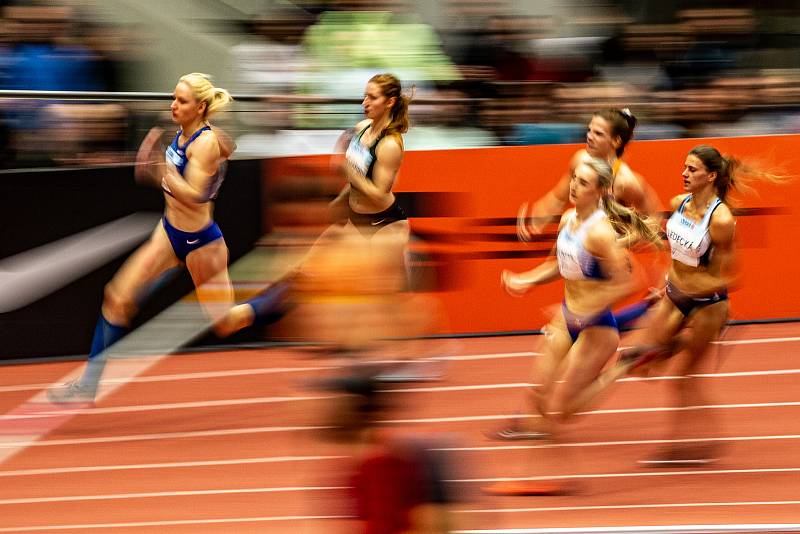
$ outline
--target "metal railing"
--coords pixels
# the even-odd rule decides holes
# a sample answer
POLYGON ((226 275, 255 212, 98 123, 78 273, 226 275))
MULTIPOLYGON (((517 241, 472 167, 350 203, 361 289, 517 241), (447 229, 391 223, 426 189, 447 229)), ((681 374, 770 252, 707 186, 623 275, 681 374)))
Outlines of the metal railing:
MULTIPOLYGON (((80 167, 119 163, 130 163, 140 140, 153 124, 169 123, 169 103, 174 97, 171 92, 114 92, 90 91, 0 90, 0 140, 5 140, 0 147, 0 168, 9 170, 60 167, 80 167), (40 143, 43 135, 54 142, 40 143)), ((219 124, 235 137, 292 130, 318 130, 327 131, 347 128, 362 117, 360 106, 362 97, 344 98, 321 95, 257 94, 233 94, 234 101, 226 114, 218 118, 219 124)), ((415 98, 412 103, 420 116, 428 116, 438 105, 476 106, 483 99, 461 98, 415 98)), ((252 143, 250 157, 256 157, 253 147, 252 143)))
MULTIPOLYGON (((171 100, 174 94, 166 92, 111 92, 89 91, 51 91, 29 90, 0 90, 0 99, 69 100, 100 102, 145 101, 171 100)), ((246 102, 290 104, 358 104, 362 103, 362 98, 340 98, 312 95, 252 94, 232 94, 234 101, 246 102)), ((443 99, 431 98, 420 98, 414 97, 413 103, 423 105, 433 105, 445 103, 460 104, 466 104, 480 102, 484 99, 464 98, 443 99)))

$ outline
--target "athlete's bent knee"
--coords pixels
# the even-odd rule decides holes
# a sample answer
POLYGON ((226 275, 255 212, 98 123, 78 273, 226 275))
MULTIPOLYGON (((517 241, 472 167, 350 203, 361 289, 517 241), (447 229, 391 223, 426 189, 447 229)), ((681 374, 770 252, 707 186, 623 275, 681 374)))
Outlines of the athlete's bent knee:
POLYGON ((104 289, 104 298, 102 307, 103 313, 108 321, 113 324, 120 325, 127 325, 137 310, 133 299, 122 294, 111 284, 107 284, 104 289))

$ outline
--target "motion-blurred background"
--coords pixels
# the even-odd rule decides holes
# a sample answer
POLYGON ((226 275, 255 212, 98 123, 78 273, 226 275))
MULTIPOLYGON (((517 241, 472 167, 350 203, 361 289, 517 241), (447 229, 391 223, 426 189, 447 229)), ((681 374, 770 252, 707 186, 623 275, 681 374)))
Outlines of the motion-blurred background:
MULTIPOLYGON (((409 151, 501 146, 582 143, 590 112, 603 107, 629 107, 639 120, 634 140, 786 134, 800 131, 800 3, 793 1, 724 1, 423 0, 318 1, 236 0, 77 0, 58 2, 2 2, 0 34, 0 258, 7 258, 139 211, 159 212, 163 203, 159 191, 136 186, 131 163, 142 136, 154 125, 170 126, 167 109, 177 77, 191 71, 206 72, 238 98, 231 111, 213 119, 239 143, 216 212, 235 262, 275 229, 304 222, 341 186, 328 172, 325 159, 286 164, 286 156, 329 155, 340 132, 362 118, 360 103, 366 80, 377 72, 395 72, 415 99, 411 109, 413 125, 404 142, 409 151)), ((120 257, 44 297, 21 304, 0 314, 3 357, 84 354, 105 283, 124 258, 120 257)), ((441 183, 439 171, 408 163, 401 174, 399 192, 412 217, 456 216, 461 207, 452 194, 474 190, 441 183), (427 191, 423 199, 402 186, 427 191)), ((143 322, 192 288, 189 279, 179 279, 140 317, 143 322)), ((566 155, 542 173, 540 189, 553 182, 566 165, 566 155)), ((509 190, 509 207, 525 199, 509 190)), ((513 216, 506 208, 490 216, 513 216)), ((651 179, 647 168, 633 165, 651 179)))
MULTIPOLYGON (((302 96, 360 101, 365 76, 390 70, 415 89, 421 104, 413 108, 416 128, 408 135, 408 148, 581 142, 587 113, 604 105, 631 107, 640 119, 639 139, 797 132, 798 67, 800 63, 799 6, 796 1, 686 1, 444 0, 438 3, 421 0, 320 1, 234 0, 175 1, 89 0, 58 2, 3 2, 0 35, 0 88, 8 90, 171 92, 178 75, 194 70, 213 74, 217 84, 237 94, 264 97, 241 102, 225 121, 240 142, 238 157, 330 151, 328 130, 349 127, 360 112, 357 105, 303 103, 302 96)), ((2 99, 1 165, 6 168, 102 164, 130 161, 130 152, 158 113, 167 109, 163 102, 127 100, 81 102, 2 99)))

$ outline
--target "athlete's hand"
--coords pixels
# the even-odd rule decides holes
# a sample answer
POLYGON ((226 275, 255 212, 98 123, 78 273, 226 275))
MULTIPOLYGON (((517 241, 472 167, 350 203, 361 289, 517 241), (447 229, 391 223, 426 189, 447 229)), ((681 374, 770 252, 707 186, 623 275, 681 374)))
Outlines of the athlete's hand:
POLYGON ((665 296, 666 292, 666 286, 662 286, 661 288, 653 287, 648 288, 648 293, 644 298, 648 303, 651 306, 660 300, 665 296))
POLYGON ((343 199, 338 198, 328 203, 328 211, 327 209, 328 222, 332 224, 346 222, 349 216, 349 206, 347 196, 343 199))
POLYGON ((170 181, 175 179, 179 174, 175 165, 171 162, 167 162, 162 168, 166 171, 161 177, 160 184, 161 189, 165 192, 174 197, 172 190, 170 186, 170 181))
POLYGON ((167 175, 163 175, 161 181, 161 186, 162 190, 171 195, 172 195, 172 192, 170 188, 168 183, 168 179, 167 175))
POLYGON ((525 294, 531 286, 531 284, 522 280, 518 274, 506 269, 504 269, 501 274, 501 283, 507 292, 512 296, 519 297, 525 294))
POLYGON ((145 185, 159 186, 163 175, 158 170, 165 160, 162 138, 164 130, 158 127, 154 127, 147 134, 141 144, 136 156, 135 167, 135 177, 138 182, 145 185))
POLYGON ((527 242, 531 240, 532 235, 528 226, 528 203, 524 202, 519 208, 516 221, 516 231, 518 239, 523 242, 527 242))

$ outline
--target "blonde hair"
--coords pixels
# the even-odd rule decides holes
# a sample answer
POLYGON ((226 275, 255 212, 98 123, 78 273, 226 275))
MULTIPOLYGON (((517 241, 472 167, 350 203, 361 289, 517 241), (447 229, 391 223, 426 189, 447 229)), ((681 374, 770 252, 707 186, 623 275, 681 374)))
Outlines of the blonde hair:
POLYGON ((411 98, 401 93, 402 88, 399 79, 395 76, 388 73, 374 75, 369 81, 379 86, 383 95, 388 98, 396 98, 395 104, 392 107, 390 113, 390 121, 384 131, 386 135, 398 135, 407 132, 409 128, 409 112, 408 110, 411 98))
POLYGON ((190 88, 195 99, 199 102, 206 102, 206 107, 203 116, 204 120, 227 106, 233 99, 229 92, 222 88, 215 87, 212 83, 210 75, 195 72, 183 76, 179 79, 179 83, 184 83, 190 88))
POLYGON ((752 190, 751 183, 755 181, 764 181, 777 184, 785 182, 793 178, 789 176, 768 172, 742 162, 734 156, 724 156, 714 147, 707 145, 698 145, 688 153, 701 160, 708 172, 716 172, 717 176, 713 183, 717 196, 724 202, 729 203, 728 194, 731 189, 744 193, 752 190))
POLYGON ((608 162, 598 158, 591 158, 584 162, 588 167, 594 171, 598 178, 598 187, 605 192, 601 198, 602 207, 615 231, 619 236, 629 238, 630 244, 642 241, 650 242, 659 248, 664 247, 657 225, 634 210, 626 207, 616 201, 611 193, 611 189, 613 181, 613 171, 608 162))

